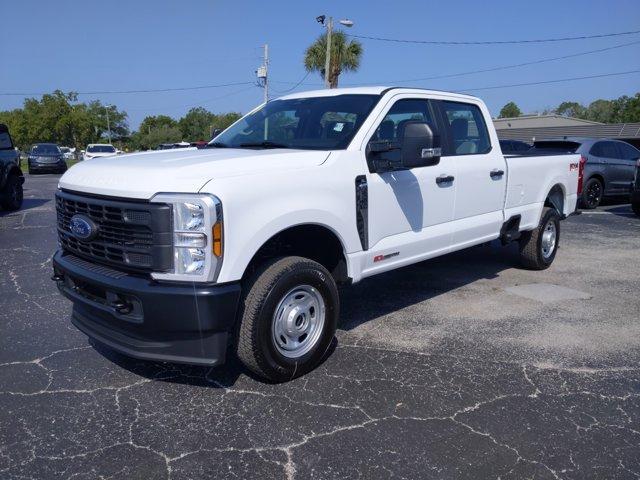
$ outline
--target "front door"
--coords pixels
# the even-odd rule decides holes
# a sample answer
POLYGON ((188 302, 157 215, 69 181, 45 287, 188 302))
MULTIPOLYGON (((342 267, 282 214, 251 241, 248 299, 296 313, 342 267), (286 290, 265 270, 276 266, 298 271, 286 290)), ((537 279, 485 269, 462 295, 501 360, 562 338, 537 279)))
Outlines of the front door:
MULTIPOLYGON (((369 249, 364 270, 364 275, 422 260, 448 251, 451 243, 451 232, 449 223, 453 218, 456 186, 455 182, 443 182, 437 177, 456 176, 454 158, 443 158, 438 164, 405 170, 381 172, 370 171, 367 177, 368 187, 369 249)), ((389 102, 387 109, 370 140, 386 140, 399 146, 403 135, 404 125, 412 119, 427 122, 437 134, 438 130, 432 103, 425 97, 398 95, 389 102)), ((400 149, 383 153, 390 162, 396 162, 400 157, 400 149)))

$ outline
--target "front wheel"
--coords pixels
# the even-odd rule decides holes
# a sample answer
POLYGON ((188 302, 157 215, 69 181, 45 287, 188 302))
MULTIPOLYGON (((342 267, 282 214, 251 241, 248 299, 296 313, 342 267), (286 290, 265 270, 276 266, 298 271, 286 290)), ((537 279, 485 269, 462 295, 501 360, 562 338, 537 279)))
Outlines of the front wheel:
POLYGON ((552 208, 545 207, 542 212, 541 220, 537 228, 531 231, 524 232, 520 240, 520 255, 521 263, 527 268, 535 270, 542 270, 548 268, 554 260, 558 247, 560 236, 560 218, 556 210, 552 208))
POLYGON ((322 361, 333 340, 337 325, 339 310, 339 299, 336 284, 330 273, 321 264, 302 257, 286 257, 269 261, 256 271, 246 286, 247 290, 241 308, 236 348, 237 356, 247 368, 265 379, 275 382, 287 381, 311 371, 322 361))

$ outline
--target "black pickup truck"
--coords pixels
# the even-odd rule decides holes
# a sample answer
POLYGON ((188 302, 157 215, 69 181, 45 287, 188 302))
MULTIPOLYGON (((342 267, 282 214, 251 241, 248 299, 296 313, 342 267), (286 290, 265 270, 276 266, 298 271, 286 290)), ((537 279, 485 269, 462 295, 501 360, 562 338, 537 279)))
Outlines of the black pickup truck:
POLYGON ((19 155, 14 145, 6 125, 0 123, 0 205, 3 209, 10 210, 17 210, 21 207, 23 199, 23 189, 24 177, 19 165, 19 155))

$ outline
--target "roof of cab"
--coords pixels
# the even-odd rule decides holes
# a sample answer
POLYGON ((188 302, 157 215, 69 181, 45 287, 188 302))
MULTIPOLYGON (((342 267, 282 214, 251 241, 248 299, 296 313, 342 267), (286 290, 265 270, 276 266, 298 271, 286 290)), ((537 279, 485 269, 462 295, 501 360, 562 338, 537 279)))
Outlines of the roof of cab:
POLYGON ((405 87, 383 86, 367 86, 363 87, 355 87, 317 90, 298 92, 279 97, 281 99, 290 99, 316 97, 344 95, 347 94, 358 94, 381 95, 391 90, 399 90, 405 93, 419 93, 446 94, 447 96, 456 97, 463 99, 476 99, 473 96, 457 93, 417 88, 405 87))

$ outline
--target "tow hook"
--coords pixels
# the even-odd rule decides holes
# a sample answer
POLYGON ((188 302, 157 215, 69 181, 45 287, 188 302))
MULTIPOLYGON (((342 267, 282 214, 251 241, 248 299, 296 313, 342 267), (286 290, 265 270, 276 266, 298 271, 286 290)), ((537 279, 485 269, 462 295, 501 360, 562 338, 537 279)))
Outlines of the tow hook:
POLYGON ((117 313, 125 315, 130 313, 132 309, 132 305, 131 304, 120 299, 114 300, 116 301, 111 302, 111 307, 115 309, 117 313))

